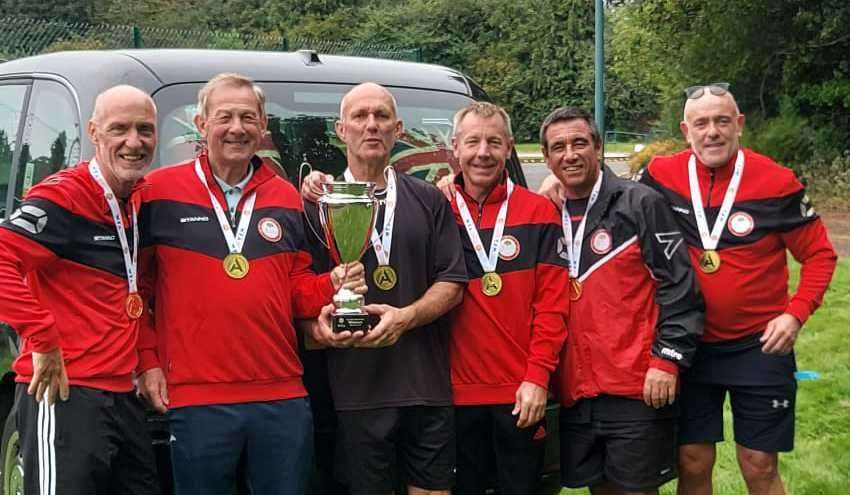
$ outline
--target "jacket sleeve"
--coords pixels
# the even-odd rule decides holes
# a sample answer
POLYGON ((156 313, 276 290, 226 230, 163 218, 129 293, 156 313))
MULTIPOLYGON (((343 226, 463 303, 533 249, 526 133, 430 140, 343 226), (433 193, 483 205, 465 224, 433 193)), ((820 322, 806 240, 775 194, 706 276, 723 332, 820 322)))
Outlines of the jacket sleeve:
POLYGON ((314 235, 306 224, 307 220, 304 215, 304 221, 299 224, 301 230, 295 233, 298 237, 298 249, 294 254, 289 278, 292 289, 292 305, 295 318, 313 318, 318 316, 322 307, 332 301, 334 291, 329 272, 318 275, 312 270, 313 262, 310 252, 310 246, 307 236, 314 235))
POLYGON ((139 330, 138 345, 139 361, 137 372, 142 373, 153 368, 165 368, 159 359, 157 330, 155 322, 154 301, 156 282, 156 259, 154 246, 149 246, 141 249, 138 261, 139 271, 138 281, 140 294, 145 304, 145 310, 139 321, 139 330))
POLYGON ((569 271, 564 261, 557 254, 557 242, 561 235, 560 221, 553 206, 547 202, 547 212, 551 211, 550 222, 540 226, 543 228, 538 251, 538 262, 535 267, 535 291, 533 302, 532 334, 529 349, 529 355, 524 380, 548 389, 550 375, 557 366, 561 349, 567 336, 567 323, 569 307, 569 271))
POLYGON ((47 352, 61 345, 54 315, 35 296, 26 280, 28 274, 46 267, 56 260, 67 244, 67 232, 70 227, 69 212, 51 200, 40 198, 27 198, 15 212, 0 225, 0 287, 0 319, 15 329, 18 334, 29 341, 34 352, 47 352))
POLYGON ((640 219, 638 227, 642 256, 656 283, 656 302, 659 308, 658 326, 651 350, 650 367, 676 374, 690 366, 704 325, 704 302, 698 287, 695 274, 689 259, 683 236, 662 196, 656 191, 641 186, 640 203, 634 209, 640 219))
POLYGON ((795 259, 801 263, 800 281, 796 292, 787 305, 785 311, 795 317, 801 324, 805 323, 811 314, 822 304, 823 298, 835 270, 837 261, 837 256, 821 219, 818 218, 788 232, 781 234, 782 240, 795 259))

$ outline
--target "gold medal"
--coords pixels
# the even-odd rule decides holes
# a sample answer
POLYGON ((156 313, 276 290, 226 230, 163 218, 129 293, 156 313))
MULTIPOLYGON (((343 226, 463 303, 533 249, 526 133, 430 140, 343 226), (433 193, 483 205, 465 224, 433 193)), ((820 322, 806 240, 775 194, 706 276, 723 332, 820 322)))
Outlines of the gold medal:
POLYGON ((502 289, 503 283, 500 275, 494 272, 486 272, 481 279, 481 291, 487 296, 493 297, 499 294, 502 289))
POLYGON ((373 271, 373 281, 377 287, 381 290, 387 291, 392 289, 396 286, 397 280, 397 275, 395 270, 390 265, 380 265, 373 271))
POLYGON ((569 282, 570 287, 569 288, 569 296, 571 301, 576 301, 580 299, 582 295, 583 287, 581 282, 576 278, 571 278, 569 282))
POLYGON ((133 319, 137 319, 141 317, 144 310, 144 306, 142 298, 139 294, 134 292, 129 294, 126 299, 125 305, 125 309, 129 318, 133 319))
POLYGON ((248 274, 249 268, 249 263, 247 259, 239 253, 231 253, 224 258, 223 263, 224 269, 228 276, 234 279, 242 279, 248 274))
POLYGON ((715 272, 719 269, 721 262, 719 254, 714 250, 705 250, 700 255, 698 261, 700 268, 704 273, 710 274, 715 272))

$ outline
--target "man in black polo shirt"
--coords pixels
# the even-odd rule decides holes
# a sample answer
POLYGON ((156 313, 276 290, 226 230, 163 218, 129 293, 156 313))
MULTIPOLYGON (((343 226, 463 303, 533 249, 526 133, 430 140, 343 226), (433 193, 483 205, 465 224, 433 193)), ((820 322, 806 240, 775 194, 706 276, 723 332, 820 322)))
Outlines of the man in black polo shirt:
MULTIPOLYGON (((381 319, 367 334, 333 333, 329 325, 332 306, 326 307, 317 324, 311 325, 311 338, 327 347, 328 377, 338 421, 337 472, 354 494, 387 495, 401 482, 407 485, 409 494, 447 494, 453 483, 455 458, 454 425, 448 354, 448 327, 442 316, 460 302, 467 278, 460 238, 449 203, 434 187, 406 174, 385 173, 393 146, 402 130, 394 98, 385 88, 370 82, 357 86, 343 97, 335 131, 348 148, 345 180, 368 181, 376 183, 381 206, 372 238, 373 248, 367 251, 362 260, 367 272, 368 293, 366 311, 381 319)), ((315 238, 313 259, 320 263, 327 262, 327 250, 315 238)), ((306 207, 315 224, 315 206, 306 207)))

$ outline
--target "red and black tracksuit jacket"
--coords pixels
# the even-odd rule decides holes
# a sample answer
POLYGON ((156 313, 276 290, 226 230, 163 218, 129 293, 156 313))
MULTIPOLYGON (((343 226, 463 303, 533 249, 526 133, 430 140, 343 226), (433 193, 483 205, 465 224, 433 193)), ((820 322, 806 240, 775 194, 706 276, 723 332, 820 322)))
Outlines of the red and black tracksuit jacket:
MULTIPOLYGON (((562 235, 559 216, 550 201, 516 185, 509 201, 507 217, 496 271, 503 280, 502 292, 492 297, 481 292, 482 267, 473 249, 454 198, 451 203, 461 235, 469 281, 462 303, 452 312, 450 354, 452 387, 455 405, 509 404, 515 402, 517 389, 525 380, 547 389, 567 333, 566 320, 569 308, 568 286, 569 276, 566 260, 557 255, 557 244, 562 235)), ((481 205, 463 192, 460 174, 455 186, 463 195, 479 231, 485 250, 489 250, 496 218, 506 194, 506 184, 497 185, 481 205)))
MULTIPOLYGON (((102 190, 89 173, 87 161, 76 166, 56 173, 30 189, 20 207, 0 225, 0 319, 15 329, 22 339, 21 352, 14 364, 17 382, 26 383, 32 379, 32 352, 46 352, 60 346, 70 384, 117 392, 133 390, 132 380, 137 361, 138 322, 128 317, 125 309, 128 287, 122 250, 111 214, 102 190)), ((132 225, 127 204, 122 206, 128 239, 132 245, 132 225)))
MULTIPOLYGON (((710 275, 697 269, 698 280, 706 301, 705 342, 718 342, 739 339, 763 332, 768 322, 783 313, 790 313, 803 324, 821 303, 836 265, 837 257, 822 222, 813 209, 803 187, 790 169, 780 166, 767 157, 746 149, 743 174, 736 198, 717 248, 721 261, 719 269, 710 275), (789 298, 786 247, 802 265, 800 281, 796 294, 789 298)), ((667 200, 684 234, 692 262, 697 268, 699 255, 703 250, 692 207, 688 176, 688 161, 691 151, 687 150, 671 156, 655 157, 641 177, 641 181, 662 193, 667 200)), ((734 168, 734 156, 727 165, 712 169, 697 161, 697 173, 709 227, 714 224, 734 168)))
MULTIPOLYGON (((238 280, 230 278, 224 270, 223 260, 229 251, 206 189, 195 174, 194 161, 155 171, 148 175, 148 186, 142 190, 141 236, 144 246, 142 288, 144 293, 153 294, 154 320, 142 325, 140 344, 140 370, 161 367, 165 371, 171 407, 276 400, 305 396, 293 319, 316 317, 322 305, 331 302, 333 288, 328 275, 317 276, 310 271, 311 258, 305 249, 301 197, 290 184, 277 176, 257 158, 252 163, 254 170, 237 207, 237 213, 253 190, 258 194, 242 253, 250 263, 247 277, 238 280)), ((213 194, 226 212, 226 200, 211 172, 206 155, 201 154, 202 167, 213 194)))
MULTIPOLYGON (((568 408, 579 400, 605 394, 642 400, 645 375, 650 366, 674 374, 690 366, 703 325, 703 304, 685 248, 683 237, 662 196, 646 186, 619 178, 608 167, 603 167, 603 179, 597 202, 589 211, 584 234, 578 280, 582 283, 581 297, 571 303, 568 324, 570 332, 562 353, 558 379, 561 404, 568 408)), ((568 257, 566 247, 561 244, 562 256, 568 257)))

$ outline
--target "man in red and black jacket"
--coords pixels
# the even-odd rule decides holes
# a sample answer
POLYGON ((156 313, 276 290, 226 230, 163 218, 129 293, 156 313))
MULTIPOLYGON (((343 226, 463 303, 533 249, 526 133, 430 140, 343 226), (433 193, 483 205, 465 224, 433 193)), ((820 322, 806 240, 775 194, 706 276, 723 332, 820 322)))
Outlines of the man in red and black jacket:
POLYGON ((705 332, 693 366, 683 379, 679 494, 711 494, 716 442, 723 440, 723 405, 727 391, 730 395, 740 469, 751 494, 780 494, 785 492, 778 470, 778 453, 793 449, 796 385, 793 346, 803 324, 821 303, 836 264, 836 256, 823 225, 808 200, 803 187, 790 170, 780 166, 767 157, 740 147, 739 140, 745 120, 726 84, 689 87, 681 129, 692 148, 672 156, 654 158, 640 180, 664 194, 682 230, 705 297, 706 317, 705 332), (788 296, 787 249, 802 265, 799 287, 793 297, 788 296))
POLYGON ((451 189, 451 203, 460 231, 469 279, 462 303, 452 313, 450 332, 451 373, 457 438, 457 464, 455 493, 459 495, 483 495, 488 487, 491 454, 495 459, 499 494, 532 494, 540 478, 546 434, 545 415, 550 375, 554 371, 567 331, 566 320, 569 307, 567 263, 557 253, 558 242, 562 235, 557 211, 548 200, 512 183, 504 166, 513 146, 509 117, 503 109, 490 103, 475 102, 460 110, 455 116, 453 150, 461 171, 451 189))
POLYGON ((156 109, 149 95, 131 86, 116 86, 98 95, 87 131, 95 148, 95 158, 54 174, 28 191, 22 204, 0 227, 0 319, 10 325, 21 336, 21 351, 13 366, 17 383, 15 409, 23 459, 25 492, 30 495, 77 494, 107 495, 116 493, 154 495, 159 493, 151 441, 147 431, 143 407, 135 395, 133 379, 137 363, 136 343, 143 306, 136 290, 137 207, 135 192, 143 183, 142 177, 152 161, 156 143, 156 109), (54 403, 57 393, 62 400, 54 403))
POLYGON ((312 453, 312 417, 303 382, 293 319, 316 316, 346 279, 346 286, 365 290, 362 265, 355 264, 344 279, 341 267, 318 277, 310 270, 311 258, 305 249, 301 200, 295 189, 256 156, 267 123, 262 90, 246 77, 228 72, 212 78, 199 92, 199 113, 194 120, 206 143, 206 150, 192 161, 150 173, 142 196, 143 292, 153 293, 154 319, 143 326, 140 341, 141 388, 146 398, 161 412, 169 411, 170 442, 176 494, 230 495, 238 472, 241 484, 251 493, 304 494, 312 453))
POLYGON ((657 488, 676 476, 677 443, 676 438, 678 375, 691 364, 703 323, 703 305, 681 233, 662 196, 646 186, 616 177, 610 169, 600 166, 601 139, 590 114, 580 109, 567 107, 555 110, 542 124, 540 138, 547 164, 560 181, 564 238, 560 251, 570 264, 570 293, 569 336, 562 355, 558 382, 561 404, 561 460, 563 485, 570 487, 590 486, 591 493, 657 493, 657 488))

